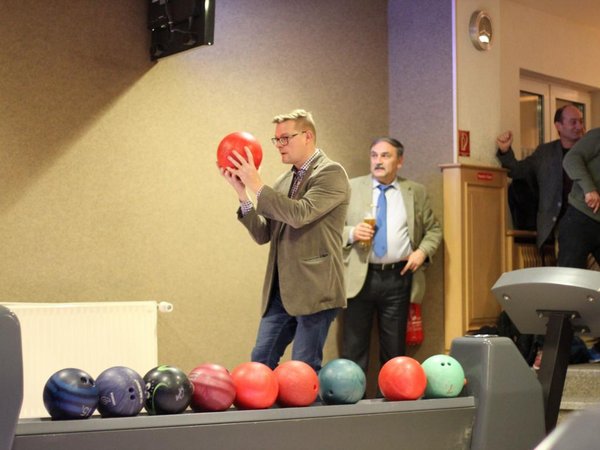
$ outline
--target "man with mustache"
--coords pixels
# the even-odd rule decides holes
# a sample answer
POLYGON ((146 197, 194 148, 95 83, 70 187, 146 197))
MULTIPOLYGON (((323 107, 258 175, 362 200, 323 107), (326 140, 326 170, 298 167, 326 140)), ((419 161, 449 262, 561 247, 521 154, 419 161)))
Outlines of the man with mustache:
POLYGON ((390 359, 405 354, 405 340, 408 311, 411 302, 421 303, 425 287, 424 263, 432 258, 442 240, 442 230, 432 211, 425 186, 398 176, 397 171, 402 167, 404 147, 398 140, 390 137, 379 137, 372 144, 370 150, 370 175, 350 179, 351 195, 343 238, 344 246, 345 277, 348 306, 344 316, 342 357, 355 361, 366 373, 368 368, 371 328, 374 314, 377 318, 379 330, 380 361, 382 365, 390 359), (377 221, 374 227, 364 221, 366 215, 372 215, 377 221))

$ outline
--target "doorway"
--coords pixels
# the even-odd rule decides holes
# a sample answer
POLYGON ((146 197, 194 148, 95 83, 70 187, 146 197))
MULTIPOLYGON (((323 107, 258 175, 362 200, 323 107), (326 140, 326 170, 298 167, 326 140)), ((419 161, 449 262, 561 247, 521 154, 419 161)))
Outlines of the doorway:
POLYGON ((520 125, 521 147, 514 151, 520 153, 520 159, 528 156, 542 143, 558 139, 558 135, 553 123, 554 114, 557 109, 564 105, 571 104, 579 108, 582 113, 586 129, 590 129, 591 94, 586 91, 557 83, 529 77, 522 77, 520 81, 520 125))

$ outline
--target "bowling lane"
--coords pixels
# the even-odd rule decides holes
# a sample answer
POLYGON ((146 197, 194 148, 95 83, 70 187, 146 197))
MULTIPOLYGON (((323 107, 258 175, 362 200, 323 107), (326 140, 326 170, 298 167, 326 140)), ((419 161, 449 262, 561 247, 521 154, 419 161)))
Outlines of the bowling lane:
POLYGON ((148 450, 171 448, 210 448, 247 449, 368 448, 376 444, 378 449, 398 448, 398 442, 410 442, 411 449, 445 448, 450 449, 468 448, 475 412, 475 397, 459 397, 459 398, 393 402, 381 400, 363 400, 354 405, 318 405, 300 408, 273 408, 265 410, 240 411, 234 409, 216 413, 190 413, 167 416, 141 416, 125 418, 94 418, 77 421, 52 421, 48 419, 24 419, 18 423, 13 450, 32 450, 42 448, 49 450, 68 450, 83 448, 90 450, 110 448, 118 450, 141 448, 148 450))

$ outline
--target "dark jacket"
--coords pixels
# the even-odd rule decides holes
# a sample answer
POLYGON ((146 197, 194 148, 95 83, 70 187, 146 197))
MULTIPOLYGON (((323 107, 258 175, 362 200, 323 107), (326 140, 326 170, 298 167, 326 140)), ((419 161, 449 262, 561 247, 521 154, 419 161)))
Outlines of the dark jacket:
POLYGON ((536 243, 539 248, 550 237, 553 229, 557 223, 562 206, 563 174, 562 162, 563 152, 560 139, 541 145, 528 157, 520 161, 516 160, 512 147, 507 153, 497 152, 497 157, 503 167, 509 170, 508 176, 516 180, 526 180, 534 177, 539 190, 538 194, 539 198, 536 223, 537 233, 536 243))

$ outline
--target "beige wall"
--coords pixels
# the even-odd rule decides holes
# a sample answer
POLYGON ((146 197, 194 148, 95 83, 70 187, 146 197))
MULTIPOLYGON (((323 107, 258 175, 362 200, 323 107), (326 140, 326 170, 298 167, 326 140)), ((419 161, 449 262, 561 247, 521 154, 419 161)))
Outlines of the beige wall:
MULTIPOLYGON (((235 217, 237 199, 214 165, 217 142, 227 133, 243 129, 254 133, 263 143, 265 154, 262 175, 269 184, 285 169, 268 139, 273 135, 272 116, 301 106, 313 112, 318 126, 318 142, 329 156, 344 163, 352 175, 367 171, 366 147, 374 136, 388 131, 386 1, 348 0, 342 9, 338 1, 218 0, 216 7, 215 46, 199 48, 150 63, 145 1, 56 1, 10 0, 2 4, 0 60, 0 300, 9 301, 169 300, 176 306, 174 312, 159 319, 159 360, 187 370, 207 360, 231 367, 248 360, 256 332, 267 248, 255 245, 235 217)), ((325 358, 336 355, 334 332, 325 358)))
MULTIPOLYGON (((506 50, 502 55, 501 63, 508 68, 504 73, 505 92, 518 84, 519 70, 524 70, 562 82, 566 81, 586 90, 592 94, 592 127, 600 126, 597 97, 600 87, 600 29, 587 26, 581 23, 569 21, 563 18, 549 15, 541 10, 528 8, 513 2, 508 2, 505 6, 502 2, 501 20, 507 24, 502 39, 506 50)), ((518 102, 510 102, 514 96, 503 95, 503 123, 508 122, 505 126, 517 128, 518 114, 518 102)))
MULTIPOLYGON (((457 129, 470 131, 470 158, 456 157, 459 162, 471 164, 493 163, 493 154, 492 150, 495 143, 495 137, 499 132, 501 121, 501 111, 499 107, 501 103, 503 84, 500 57, 504 48, 502 40, 503 24, 499 19, 499 0, 485 0, 481 2, 476 0, 456 0, 456 32, 457 76, 457 129), (493 31, 495 35, 491 49, 487 51, 479 51, 472 45, 469 33, 469 22, 473 11, 484 9, 491 15, 493 22, 493 31), (489 139, 494 136, 494 140, 489 139)), ((518 107, 518 91, 516 101, 518 107)))
MULTIPOLYGON (((466 163, 498 165, 495 155, 495 138, 502 130, 511 129, 515 133, 518 147, 519 131, 519 79, 522 70, 539 74, 543 77, 587 87, 596 99, 600 88, 600 30, 543 12, 543 0, 539 0, 540 9, 533 9, 509 0, 456 0, 458 114, 457 119, 459 129, 471 130, 471 158, 459 158, 460 162, 466 163), (481 9, 488 11, 492 15, 495 37, 491 51, 481 52, 472 47, 468 34, 468 24, 472 12, 481 9)), ((600 126, 600 113, 596 104, 592 112, 592 126, 600 126)))

